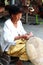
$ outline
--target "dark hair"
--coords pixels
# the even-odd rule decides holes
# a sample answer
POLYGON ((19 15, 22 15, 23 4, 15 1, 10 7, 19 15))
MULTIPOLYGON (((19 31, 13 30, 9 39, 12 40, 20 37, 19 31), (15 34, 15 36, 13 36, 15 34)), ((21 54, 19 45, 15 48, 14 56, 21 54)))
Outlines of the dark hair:
POLYGON ((7 9, 10 15, 14 14, 23 13, 23 8, 24 7, 20 6, 11 5, 7 7, 7 9))

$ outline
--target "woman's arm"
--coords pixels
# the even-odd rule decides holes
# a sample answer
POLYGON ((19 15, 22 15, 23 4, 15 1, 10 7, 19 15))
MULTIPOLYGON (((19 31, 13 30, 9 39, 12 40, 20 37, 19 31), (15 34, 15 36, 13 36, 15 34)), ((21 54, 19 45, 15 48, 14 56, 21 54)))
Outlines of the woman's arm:
POLYGON ((31 32, 28 34, 23 35, 19 36, 16 36, 14 40, 23 39, 29 39, 32 35, 33 37, 33 33, 31 32))
POLYGON ((15 40, 22 39, 27 39, 27 36, 26 35, 20 35, 22 36, 17 36, 13 39, 15 40))

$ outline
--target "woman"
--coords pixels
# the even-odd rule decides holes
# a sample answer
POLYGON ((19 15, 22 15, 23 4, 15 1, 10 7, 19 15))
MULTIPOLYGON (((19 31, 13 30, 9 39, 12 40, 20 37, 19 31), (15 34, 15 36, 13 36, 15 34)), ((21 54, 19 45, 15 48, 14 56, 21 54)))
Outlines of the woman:
POLYGON ((22 60, 26 60, 27 62, 28 58, 28 57, 26 53, 25 46, 26 41, 32 36, 33 36, 32 32, 31 31, 28 35, 27 33, 24 29, 22 25, 22 23, 20 19, 21 19, 23 10, 22 7, 12 5, 12 6, 9 7, 9 11, 11 18, 6 21, 4 25, 3 31, 4 31, 3 37, 5 42, 4 43, 3 51, 6 51, 9 55, 18 57, 22 60))

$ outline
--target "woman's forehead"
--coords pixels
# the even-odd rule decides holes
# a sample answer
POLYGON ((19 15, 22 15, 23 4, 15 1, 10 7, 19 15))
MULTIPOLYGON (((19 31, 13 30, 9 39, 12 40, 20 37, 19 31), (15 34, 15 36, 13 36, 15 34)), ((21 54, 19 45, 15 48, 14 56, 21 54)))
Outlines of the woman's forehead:
POLYGON ((16 13, 18 14, 13 14, 11 15, 17 16, 18 15, 22 15, 22 13, 16 13))

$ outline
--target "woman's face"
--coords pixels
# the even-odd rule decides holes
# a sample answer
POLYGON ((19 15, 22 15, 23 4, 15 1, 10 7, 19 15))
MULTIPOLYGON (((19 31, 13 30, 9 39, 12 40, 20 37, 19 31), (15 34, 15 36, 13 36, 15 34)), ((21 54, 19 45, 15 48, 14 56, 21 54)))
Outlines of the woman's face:
POLYGON ((13 20, 17 21, 16 22, 21 19, 22 15, 22 13, 17 13, 19 14, 13 15, 13 20))
POLYGON ((22 18, 22 13, 18 13, 16 16, 18 21, 19 20, 22 18))

